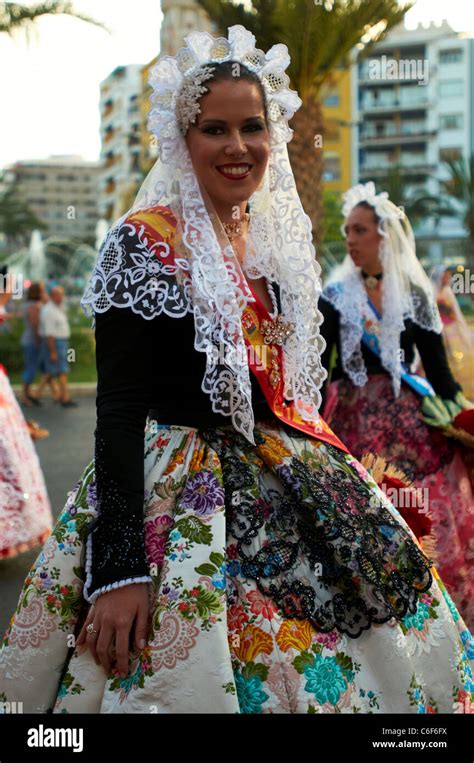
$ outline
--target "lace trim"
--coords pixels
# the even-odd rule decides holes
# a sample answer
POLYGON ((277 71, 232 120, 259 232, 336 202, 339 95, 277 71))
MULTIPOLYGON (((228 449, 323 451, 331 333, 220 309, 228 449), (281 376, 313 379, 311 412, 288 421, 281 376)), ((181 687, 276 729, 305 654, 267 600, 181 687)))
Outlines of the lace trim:
MULTIPOLYGON (((192 224, 185 221, 182 237, 184 242, 199 239, 200 256, 196 253, 191 276, 188 262, 173 250, 172 226, 177 220, 168 208, 157 207, 147 211, 167 227, 167 240, 150 241, 143 225, 133 221, 133 215, 123 217, 108 233, 94 270, 81 301, 85 313, 95 321, 95 312, 105 312, 110 306, 125 307, 149 320, 163 313, 176 319, 193 311, 195 327, 195 349, 206 354, 206 369, 201 388, 209 397, 213 412, 231 418, 233 427, 253 443, 254 420, 251 401, 251 383, 248 365, 237 361, 247 353, 238 351, 244 344, 241 320, 242 311, 253 298, 232 255, 226 260, 216 242, 214 232, 194 219, 192 224)), ((254 242, 266 261, 272 253, 290 245, 301 254, 288 257, 289 262, 277 268, 271 259, 263 274, 269 281, 274 273, 280 291, 282 317, 295 325, 295 332, 286 342, 283 350, 285 393, 286 399, 294 399, 304 419, 317 420, 321 397, 319 390, 326 376, 319 357, 326 344, 318 331, 322 318, 317 308, 320 291, 317 265, 310 257, 311 244, 303 211, 300 217, 283 231, 280 223, 275 222, 271 238, 265 234, 264 215, 254 214, 254 242)), ((194 199, 198 191, 196 178, 190 167, 182 172, 183 197, 194 199)), ((288 187, 291 172, 286 155, 281 154, 279 185, 288 187)))
POLYGON ((129 578, 122 581, 118 581, 107 585, 98 589, 88 597, 84 591, 84 598, 87 602, 94 605, 99 596, 112 590, 118 589, 132 584, 149 583, 153 582, 151 577, 147 576, 144 576, 140 578, 129 578))
POLYGON ((140 228, 127 221, 125 214, 109 231, 102 245, 100 253, 81 300, 81 305, 85 314, 92 320, 95 328, 95 313, 104 313, 111 307, 127 307, 149 321, 163 312, 170 317, 181 317, 192 311, 190 300, 191 279, 175 261, 169 262, 170 245, 164 241, 152 242, 148 240, 143 224, 140 228), (179 272, 180 276, 180 284, 176 277, 179 272))
MULTIPOLYGON (((228 531, 236 541, 242 576, 255 580, 260 591, 273 599, 287 618, 310 619, 321 632, 328 632, 335 629, 354 639, 373 625, 387 622, 393 617, 399 620, 416 611, 419 593, 428 590, 432 583, 431 564, 411 538, 408 532, 389 512, 387 499, 381 493, 367 486, 347 464, 337 449, 326 446, 332 460, 340 462, 340 467, 332 472, 330 466, 312 468, 295 456, 290 463, 276 467, 275 472, 283 488, 262 491, 259 480, 262 464, 241 437, 223 430, 206 430, 202 435, 218 454, 223 467, 228 531), (268 541, 256 554, 250 554, 248 550, 263 527, 268 541), (318 571, 317 586, 314 582, 314 570, 318 571)), ((256 429, 257 457, 261 446, 273 448, 260 431, 256 429)))
POLYGON ((368 301, 360 279, 354 273, 344 281, 327 284, 323 292, 324 299, 336 309, 339 314, 341 359, 341 364, 345 372, 354 385, 361 387, 367 383, 368 378, 362 352, 361 344, 363 332, 363 316, 368 301))

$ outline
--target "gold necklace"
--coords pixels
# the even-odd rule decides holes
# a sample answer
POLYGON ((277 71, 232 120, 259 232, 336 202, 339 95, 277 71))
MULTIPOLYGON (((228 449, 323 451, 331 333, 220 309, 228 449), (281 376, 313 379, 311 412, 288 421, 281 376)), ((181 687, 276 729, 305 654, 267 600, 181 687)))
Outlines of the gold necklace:
POLYGON ((231 242, 236 238, 242 235, 243 229, 243 223, 248 223, 250 219, 249 213, 244 213, 243 218, 232 222, 223 222, 222 224, 226 234, 228 238, 231 242))

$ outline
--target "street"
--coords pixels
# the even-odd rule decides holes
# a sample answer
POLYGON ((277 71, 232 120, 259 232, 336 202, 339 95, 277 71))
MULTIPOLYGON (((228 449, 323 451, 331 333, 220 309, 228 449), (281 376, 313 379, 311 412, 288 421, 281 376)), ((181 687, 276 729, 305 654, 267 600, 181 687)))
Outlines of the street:
MULTIPOLYGON (((64 506, 68 492, 80 478, 85 467, 93 457, 95 418, 95 394, 85 397, 75 397, 79 407, 66 409, 56 405, 49 399, 44 400, 41 408, 22 409, 25 417, 36 420, 42 426, 49 430, 50 436, 34 443, 41 463, 53 512, 55 518, 59 515, 64 506)), ((0 561, 0 589, 1 593, 0 616, 0 637, 2 638, 16 606, 23 582, 30 567, 42 549, 38 547, 16 557, 0 561)))

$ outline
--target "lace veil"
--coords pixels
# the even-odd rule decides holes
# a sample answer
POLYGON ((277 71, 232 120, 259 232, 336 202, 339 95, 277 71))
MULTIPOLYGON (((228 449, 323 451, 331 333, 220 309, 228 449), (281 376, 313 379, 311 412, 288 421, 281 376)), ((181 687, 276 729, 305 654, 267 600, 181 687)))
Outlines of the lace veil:
POLYGON ((230 27, 227 38, 215 38, 204 32, 192 32, 175 57, 163 57, 151 71, 150 80, 153 90, 149 127, 158 140, 159 158, 145 180, 131 209, 115 224, 104 241, 80 304, 90 317, 113 306, 128 307, 148 320, 162 313, 178 317, 188 313, 194 313, 196 350, 206 353, 206 369, 201 388, 210 396, 213 411, 230 416, 234 427, 253 443, 253 419, 250 378, 241 324, 242 311, 253 298, 245 278, 265 277, 280 286, 282 317, 295 325, 295 331, 284 345, 284 393, 288 400, 294 400, 304 419, 315 419, 321 400, 319 391, 326 376, 319 359, 325 344, 318 329, 322 318, 316 306, 321 292, 320 269, 315 258, 310 221, 302 208, 288 156, 287 143, 293 134, 287 123, 302 103, 297 94, 289 88, 289 79, 285 73, 290 61, 286 45, 274 45, 266 54, 255 48, 255 37, 242 26, 230 27), (196 176, 181 128, 183 114, 190 122, 196 111, 196 94, 202 93, 206 65, 223 61, 240 62, 259 77, 266 95, 271 149, 270 160, 260 187, 249 200, 250 221, 246 259, 242 270, 211 202, 196 176), (167 259, 170 242, 150 243, 134 215, 156 206, 169 208, 179 224, 173 243, 176 255, 172 266, 167 259), (130 252, 126 247, 127 236, 134 232, 141 241, 140 251, 130 252))
MULTIPOLYGON (((391 374, 395 396, 400 393, 401 365, 400 336, 404 329, 404 320, 410 319, 423 329, 441 333, 442 325, 429 279, 416 255, 416 249, 413 231, 404 211, 390 201, 386 192, 376 195, 374 183, 356 185, 344 194, 342 211, 345 219, 357 204, 364 201, 372 206, 378 218, 378 230, 382 238, 379 255, 384 274, 382 285, 382 302, 383 314, 379 327, 382 366, 391 374)), ((364 316, 370 313, 367 294, 364 286, 360 268, 355 266, 348 254, 342 263, 329 276, 324 291, 324 298, 333 305, 340 315, 341 364, 355 386, 364 386, 368 379, 361 349, 364 316)))

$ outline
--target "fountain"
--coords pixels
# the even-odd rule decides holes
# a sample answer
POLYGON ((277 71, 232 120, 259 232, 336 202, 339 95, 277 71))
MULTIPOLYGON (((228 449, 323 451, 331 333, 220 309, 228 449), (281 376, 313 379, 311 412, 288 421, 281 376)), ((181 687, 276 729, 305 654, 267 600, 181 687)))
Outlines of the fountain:
POLYGON ((46 269, 45 247, 39 230, 34 230, 31 235, 28 261, 29 271, 26 275, 30 278, 31 281, 37 281, 44 280, 47 274, 46 269))

